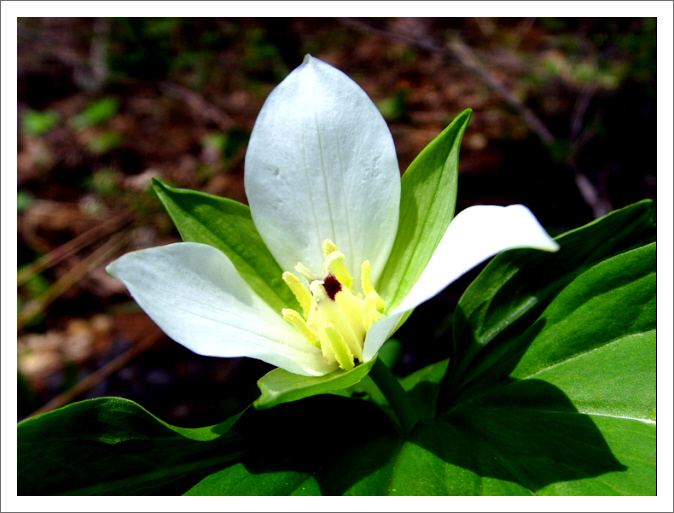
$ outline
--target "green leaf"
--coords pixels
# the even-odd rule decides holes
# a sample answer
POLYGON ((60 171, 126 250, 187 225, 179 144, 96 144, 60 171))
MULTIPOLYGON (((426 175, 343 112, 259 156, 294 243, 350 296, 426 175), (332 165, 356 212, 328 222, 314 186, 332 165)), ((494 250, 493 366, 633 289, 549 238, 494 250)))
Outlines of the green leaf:
POLYGON ((79 402, 22 422, 17 426, 18 454, 18 495, 127 495, 180 493, 208 474, 228 463, 246 450, 239 436, 230 434, 232 425, 240 418, 239 414, 216 426, 193 429, 175 427, 161 421, 132 401, 119 398, 103 398, 79 402))
POLYGON ((184 241, 208 244, 220 250, 228 256, 239 273, 260 297, 271 307, 280 313, 283 308, 301 309, 295 297, 282 279, 282 271, 261 238, 252 220, 249 207, 235 201, 195 191, 172 188, 154 177, 153 187, 171 217, 184 241))
POLYGON ((58 112, 53 110, 39 111, 29 110, 23 112, 21 123, 22 132, 27 135, 34 136, 40 136, 47 133, 57 126, 61 120, 61 116, 58 112))
POLYGON ((102 155, 119 148, 124 145, 124 138, 122 134, 113 130, 108 130, 91 138, 87 142, 87 147, 90 152, 98 155, 102 155))
POLYGON ((449 362, 447 359, 427 366, 405 377, 400 380, 404 390, 410 394, 412 403, 416 406, 419 413, 419 418, 434 418, 436 413, 435 409, 442 380, 446 373, 449 362))
POLYGON ((639 495, 655 493, 655 412, 656 244, 652 243, 601 262, 579 276, 559 293, 533 324, 518 337, 496 339, 473 360, 466 373, 467 383, 455 398, 451 409, 443 418, 482 439, 493 448, 497 459, 529 489, 539 494, 562 494, 566 493, 639 495), (611 458, 620 463, 619 467, 596 475, 590 468, 602 461, 611 468, 611 458), (541 455, 550 460, 563 463, 566 469, 558 480, 557 470, 544 462, 541 455))
POLYGON ((114 97, 107 97, 90 103, 83 112, 74 117, 69 120, 69 124, 75 129, 82 130, 91 126, 98 125, 105 123, 117 114, 120 106, 120 102, 118 98, 114 97))
POLYGON ((404 174, 401 181, 400 221, 396 238, 391 254, 377 286, 377 290, 387 303, 387 310, 391 311, 401 303, 416 282, 432 256, 454 215, 456 200, 458 173, 458 162, 460 143, 473 111, 469 109, 461 114, 418 155, 404 174))
POLYGON ((271 408, 280 404, 290 402, 320 394, 325 394, 333 391, 350 387, 361 381, 369 372, 376 359, 374 358, 369 362, 359 365, 348 371, 340 369, 321 377, 303 376, 294 374, 279 368, 274 369, 261 378, 257 383, 262 395, 254 403, 255 408, 261 410, 271 408))
POLYGON ((455 312, 453 323, 453 353, 448 374, 443 385, 443 402, 466 382, 465 372, 475 356, 498 337, 513 337, 521 333, 572 280, 588 269, 607 258, 654 241, 657 233, 652 218, 654 210, 651 200, 646 200, 609 214, 587 225, 564 234, 556 239, 561 248, 556 254, 528 249, 521 249, 504 252, 493 259, 462 296, 455 312))

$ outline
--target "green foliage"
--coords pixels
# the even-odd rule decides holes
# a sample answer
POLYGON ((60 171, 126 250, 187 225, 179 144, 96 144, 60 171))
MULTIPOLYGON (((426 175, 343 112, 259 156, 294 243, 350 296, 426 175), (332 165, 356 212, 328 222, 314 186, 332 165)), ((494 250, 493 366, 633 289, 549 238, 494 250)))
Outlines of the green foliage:
POLYGON ((386 300, 388 312, 394 310, 406 296, 421 275, 453 217, 456 201, 459 150, 462 137, 472 114, 472 110, 465 110, 419 154, 402 177, 399 227, 391 254, 377 286, 380 295, 386 300))
POLYGON ((74 117, 69 120, 69 124, 74 128, 78 130, 82 130, 89 127, 103 124, 107 122, 119 112, 120 102, 118 98, 110 96, 92 102, 87 106, 83 112, 74 117))
POLYGON ((40 111, 30 110, 23 111, 21 122, 21 130, 25 135, 36 136, 40 136, 46 134, 58 125, 61 120, 61 115, 57 112, 53 110, 40 111))
POLYGON ((398 89, 392 97, 383 100, 377 103, 378 108, 387 121, 404 121, 408 118, 409 114, 406 102, 407 102, 408 91, 404 89, 398 89))
POLYGON ((238 437, 229 433, 232 424, 237 420, 236 416, 218 425, 199 429, 186 429, 168 425, 131 401, 118 398, 103 398, 80 402, 19 423, 18 495, 112 495, 167 494, 188 487, 202 477, 228 463, 244 451, 238 437))
POLYGON ((26 210, 33 204, 35 200, 34 196, 30 193, 26 191, 18 190, 17 193, 17 212, 22 212, 26 210))
POLYGON ((43 275, 39 274, 35 274, 25 281, 24 288, 28 295, 28 299, 34 299, 40 296, 45 293, 51 284, 43 275))
MULTIPOLYGON (((655 361, 656 245, 651 202, 641 202, 558 237, 560 252, 553 254, 524 250, 512 250, 494 259, 462 297, 455 317, 453 362, 438 362, 401 380, 421 419, 407 435, 399 430, 387 415, 390 407, 368 378, 329 395, 295 400, 306 394, 295 380, 286 388, 282 373, 274 371, 261 379, 263 407, 294 400, 265 411, 251 409, 216 426, 189 430, 166 425, 129 400, 105 399, 81 402, 19 424, 19 494, 84 494, 371 495, 655 495, 655 361)), ((166 203, 183 194, 157 182, 155 188, 166 203)))
POLYGON ((368 373, 376 361, 376 358, 369 362, 355 367, 348 372, 341 369, 320 377, 299 376, 279 368, 274 369, 261 378, 258 382, 258 386, 262 395, 255 401, 254 406, 258 409, 267 409, 285 403, 299 400, 308 397, 347 388, 360 382, 368 373))
POLYGON ((275 310, 279 312, 284 308, 300 309, 297 300, 282 279, 282 270, 265 245, 256 229, 247 206, 231 200, 198 192, 171 188, 157 179, 153 179, 153 187, 179 231, 184 241, 205 243, 219 249, 228 256, 237 270, 259 296, 275 310))
POLYGON ((124 137, 118 132, 110 130, 102 133, 93 137, 87 141, 87 147, 91 153, 101 155, 119 148, 124 145, 124 137))
POLYGON ((221 132, 212 132, 203 137, 202 143, 204 147, 216 150, 220 155, 226 159, 233 157, 239 151, 243 149, 249 140, 250 133, 240 130, 234 129, 225 133, 221 132))
POLYGON ((537 318, 519 326, 522 330, 519 335, 508 333, 496 338, 474 358, 453 390, 453 397, 441 418, 486 441, 503 467, 529 489, 539 494, 562 494, 567 488, 583 494, 651 494, 655 492, 655 284, 655 242, 601 261, 577 277, 556 294, 537 318), (554 461, 566 468, 560 475, 547 461, 554 461), (558 481, 576 481, 568 485, 558 481))
POLYGON ((113 168, 103 168, 96 171, 87 179, 85 181, 86 187, 92 190, 103 196, 112 196, 119 193, 118 180, 120 175, 119 171, 113 168))

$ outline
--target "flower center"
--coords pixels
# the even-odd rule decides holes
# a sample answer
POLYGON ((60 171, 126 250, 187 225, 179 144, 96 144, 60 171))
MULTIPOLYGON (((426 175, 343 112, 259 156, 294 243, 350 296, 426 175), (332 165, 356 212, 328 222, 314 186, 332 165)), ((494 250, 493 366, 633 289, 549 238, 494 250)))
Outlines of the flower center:
POLYGON ((371 282, 371 264, 366 260, 361 267, 361 282, 362 292, 356 293, 352 290, 353 279, 347 268, 344 254, 340 252, 332 241, 326 240, 323 244, 325 258, 322 276, 318 276, 300 262, 295 268, 307 281, 309 285, 308 289, 294 273, 283 272, 283 279, 294 294, 302 308, 303 315, 292 309, 283 309, 282 314, 285 320, 292 324, 307 340, 311 345, 321 349, 324 359, 329 363, 337 363, 343 370, 351 370, 355 365, 355 360, 363 361, 363 346, 367 332, 373 324, 383 317, 385 303, 377 293, 371 282))

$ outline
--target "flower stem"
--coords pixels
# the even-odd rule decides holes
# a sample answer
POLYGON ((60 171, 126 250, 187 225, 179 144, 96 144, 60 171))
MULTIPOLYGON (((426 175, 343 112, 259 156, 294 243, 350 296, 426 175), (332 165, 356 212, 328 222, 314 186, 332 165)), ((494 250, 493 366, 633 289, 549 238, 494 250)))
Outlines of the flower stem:
POLYGON ((410 432, 418 420, 417 414, 411 403, 408 395, 404 390, 397 379, 382 360, 377 359, 370 371, 369 375, 386 398, 389 404, 395 413, 402 427, 405 432, 410 432))

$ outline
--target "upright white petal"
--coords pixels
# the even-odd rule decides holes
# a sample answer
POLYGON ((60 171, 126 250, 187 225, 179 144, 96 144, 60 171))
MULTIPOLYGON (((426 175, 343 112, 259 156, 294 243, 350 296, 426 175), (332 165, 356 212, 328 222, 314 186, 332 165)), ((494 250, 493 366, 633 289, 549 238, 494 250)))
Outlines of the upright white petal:
POLYGON ((222 252, 208 245, 186 242, 129 253, 109 265, 107 271, 123 282, 141 307, 162 329, 168 336, 196 353, 208 356, 231 357, 246 356, 259 359, 297 374, 320 375, 335 369, 325 363, 320 350, 310 345, 276 312, 257 296, 238 273, 231 262, 222 252))
POLYGON ((365 361, 371 359, 386 340, 404 312, 414 308, 437 294, 462 275, 488 258, 508 249, 521 248, 531 248, 549 251, 557 251, 560 247, 545 231, 528 208, 521 205, 506 206, 475 206, 462 211, 453 219, 421 276, 408 295, 390 316, 376 323, 368 333, 364 348, 365 361))
POLYGON ((299 260, 315 272, 320 274, 324 259, 322 244, 325 239, 331 239, 346 257, 350 272, 357 274, 363 261, 370 260, 375 284, 387 260, 397 232, 400 195, 400 176, 392 137, 382 116, 364 91, 344 73, 317 59, 307 56, 302 65, 295 70, 270 94, 257 119, 246 154, 245 187, 253 219, 263 239, 283 269, 291 271, 299 260))

